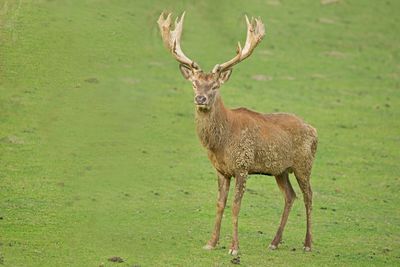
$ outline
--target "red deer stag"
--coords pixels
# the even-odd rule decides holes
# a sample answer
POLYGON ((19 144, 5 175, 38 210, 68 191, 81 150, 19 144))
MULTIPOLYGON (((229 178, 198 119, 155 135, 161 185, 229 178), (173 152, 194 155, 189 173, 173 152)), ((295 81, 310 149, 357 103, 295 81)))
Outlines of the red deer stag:
POLYGON ((232 208, 233 237, 229 252, 232 255, 237 255, 239 250, 238 229, 238 218, 241 202, 245 189, 247 175, 256 174, 275 176, 276 181, 285 198, 285 204, 279 227, 269 249, 276 249, 281 241, 283 231, 296 195, 289 180, 288 174, 293 172, 303 194, 306 212, 306 233, 304 245, 304 251, 311 251, 312 241, 311 226, 312 192, 310 182, 310 176, 313 162, 317 147, 317 132, 313 127, 294 115, 283 113, 262 114, 243 108, 229 109, 224 106, 219 91, 220 86, 229 80, 233 66, 250 56, 265 34, 264 25, 260 19, 246 19, 247 25, 247 37, 243 49, 239 42, 236 56, 224 63, 215 65, 211 73, 204 73, 197 63, 187 57, 183 52, 180 45, 184 16, 184 12, 180 19, 176 18, 174 30, 171 29, 171 13, 166 16, 163 12, 158 19, 158 23, 164 44, 180 64, 180 70, 185 78, 192 83, 194 92, 194 102, 196 109, 196 130, 202 145, 207 149, 209 158, 216 171, 218 178, 218 195, 215 225, 211 237, 204 249, 214 249, 219 239, 221 222, 231 181, 231 177, 235 177, 235 193, 232 208))

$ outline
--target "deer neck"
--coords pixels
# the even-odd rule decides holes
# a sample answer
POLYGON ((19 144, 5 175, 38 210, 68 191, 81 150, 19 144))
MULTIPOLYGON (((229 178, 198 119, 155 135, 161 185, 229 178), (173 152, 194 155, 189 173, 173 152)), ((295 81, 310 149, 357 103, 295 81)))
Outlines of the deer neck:
POLYGON ((228 111, 225 107, 219 94, 209 111, 204 111, 196 110, 196 127, 197 133, 203 146, 210 150, 214 151, 219 149, 223 147, 227 139, 226 136, 228 133, 228 111))

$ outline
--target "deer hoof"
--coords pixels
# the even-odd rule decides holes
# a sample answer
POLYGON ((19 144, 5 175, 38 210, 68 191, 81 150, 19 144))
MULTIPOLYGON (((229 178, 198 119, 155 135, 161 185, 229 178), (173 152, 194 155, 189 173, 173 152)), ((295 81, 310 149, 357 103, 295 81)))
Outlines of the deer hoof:
POLYGON ((268 248, 271 250, 276 250, 277 248, 277 246, 272 244, 270 244, 268 248))
POLYGON ((233 256, 237 256, 239 253, 239 251, 235 249, 229 249, 228 255, 229 254, 233 256))
POLYGON ((303 248, 304 252, 311 252, 311 247, 304 246, 306 247, 303 248))
POLYGON ((204 248, 202 249, 207 250, 212 250, 216 247, 214 247, 208 244, 202 247, 204 248))

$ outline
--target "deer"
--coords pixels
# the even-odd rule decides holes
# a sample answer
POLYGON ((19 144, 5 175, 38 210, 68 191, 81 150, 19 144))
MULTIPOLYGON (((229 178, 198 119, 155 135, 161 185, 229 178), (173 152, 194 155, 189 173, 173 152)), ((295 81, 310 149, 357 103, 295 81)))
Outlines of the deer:
POLYGON ((259 175, 274 176, 277 184, 284 197, 284 206, 279 226, 274 237, 269 246, 271 250, 276 250, 281 242, 284 229, 296 195, 289 179, 289 175, 293 172, 303 195, 306 214, 306 232, 303 250, 307 252, 311 251, 312 245, 311 219, 312 205, 312 191, 310 181, 311 171, 317 148, 318 139, 316 129, 295 115, 287 113, 275 113, 265 114, 256 112, 246 108, 228 109, 223 103, 219 90, 222 85, 228 81, 234 66, 250 56, 265 34, 265 28, 261 19, 245 17, 247 28, 247 36, 243 49, 239 41, 237 46, 236 55, 231 59, 221 64, 216 64, 211 72, 203 72, 199 65, 184 54, 180 44, 185 13, 176 18, 173 30, 171 23, 171 13, 162 12, 158 20, 158 24, 164 45, 178 62, 180 71, 185 79, 192 83, 194 94, 195 115, 196 131, 201 143, 208 153, 208 157, 216 171, 218 183, 218 192, 215 223, 210 239, 203 248, 209 250, 215 249, 219 242, 222 217, 226 206, 231 181, 233 176, 235 181, 232 209, 232 221, 233 231, 229 254, 234 256, 239 254, 238 219, 242 198, 244 194, 248 177, 255 174, 259 175))

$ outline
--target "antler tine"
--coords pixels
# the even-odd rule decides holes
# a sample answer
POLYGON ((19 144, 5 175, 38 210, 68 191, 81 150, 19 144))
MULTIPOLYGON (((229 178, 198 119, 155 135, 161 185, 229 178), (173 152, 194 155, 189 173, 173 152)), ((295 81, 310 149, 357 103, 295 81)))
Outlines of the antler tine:
POLYGON ((185 13, 184 11, 182 15, 183 16, 175 18, 174 29, 175 30, 171 30, 171 13, 168 13, 166 19, 165 17, 166 13, 162 12, 157 22, 159 26, 161 35, 165 46, 170 51, 177 61, 195 70, 199 71, 201 70, 198 64, 192 60, 187 57, 183 52, 180 45, 181 38, 185 13))
POLYGON ((242 61, 251 55, 253 51, 258 44, 263 38, 265 34, 265 28, 260 18, 258 19, 251 18, 250 22, 248 18, 246 14, 245 16, 247 27, 247 35, 245 44, 242 50, 239 42, 236 56, 230 60, 224 63, 216 65, 213 70, 213 73, 220 72, 231 68, 238 63, 242 61))

